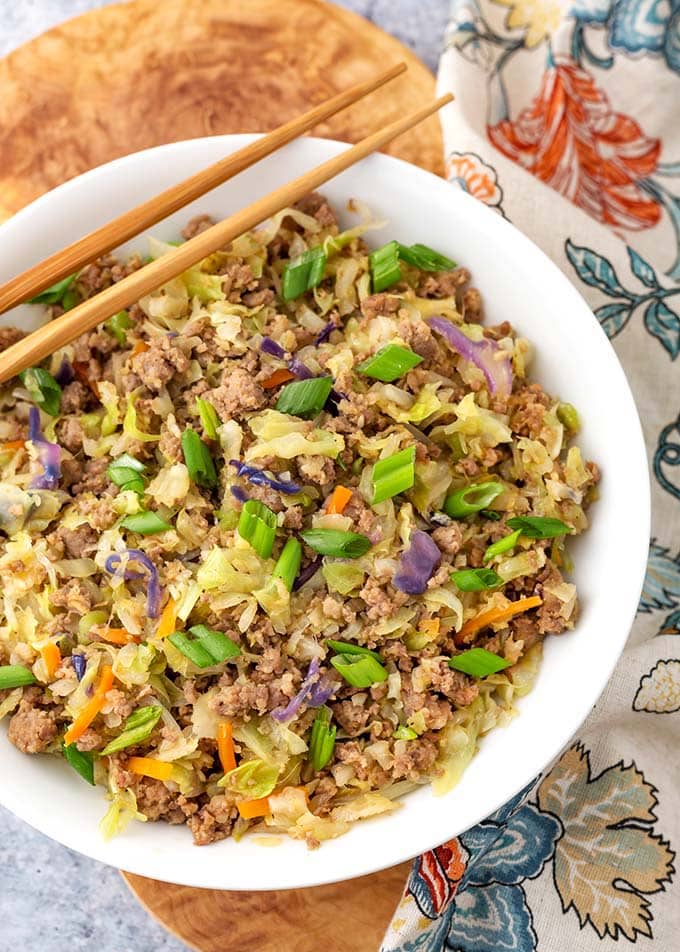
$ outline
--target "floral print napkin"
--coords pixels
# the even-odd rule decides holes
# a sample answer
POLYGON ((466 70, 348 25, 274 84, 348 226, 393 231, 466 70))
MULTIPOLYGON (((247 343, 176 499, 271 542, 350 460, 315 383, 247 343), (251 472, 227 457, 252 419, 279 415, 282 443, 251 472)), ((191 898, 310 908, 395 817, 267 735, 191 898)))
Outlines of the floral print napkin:
POLYGON ((444 127, 448 179, 506 217, 547 252, 586 298, 624 366, 640 409, 652 471, 653 517, 648 569, 638 615, 626 650, 601 700, 570 746, 521 795, 473 829, 418 858, 381 948, 385 952, 566 952, 613 952, 631 944, 661 952, 680 949, 680 881, 675 864, 680 835, 680 288, 680 4, 676 0, 454 0, 439 76, 440 91, 453 90, 457 99, 444 127))

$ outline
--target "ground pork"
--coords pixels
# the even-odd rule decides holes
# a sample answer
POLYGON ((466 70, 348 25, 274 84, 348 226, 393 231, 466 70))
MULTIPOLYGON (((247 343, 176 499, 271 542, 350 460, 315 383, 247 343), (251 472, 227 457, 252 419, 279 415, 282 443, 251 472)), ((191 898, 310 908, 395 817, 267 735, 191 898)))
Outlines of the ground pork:
POLYGON ((75 454, 81 450, 85 436, 81 421, 73 417, 68 417, 58 421, 56 425, 56 431, 58 442, 71 453, 75 454))
POLYGON ((463 292, 462 299, 462 313, 465 321, 469 323, 480 323, 483 319, 483 310, 482 297, 479 291, 475 288, 468 288, 463 292))
POLYGON ((401 305, 400 299, 396 296, 392 294, 383 292, 365 297, 361 303, 361 310, 364 317, 367 321, 371 320, 377 316, 386 316, 394 314, 398 311, 401 305))
POLYGON ((181 232, 183 238, 189 240, 199 234, 211 227, 214 223, 214 219, 210 216, 206 214, 200 214, 191 218, 181 232))
POLYGON ((86 752, 100 749, 105 745, 105 741, 102 735, 98 731, 89 726, 85 731, 75 742, 77 748, 81 751, 86 752))
POLYGON ((181 445, 181 440, 164 420, 160 430, 159 449, 168 461, 175 463, 183 461, 183 455, 181 445))
POLYGON ((106 472, 110 461, 105 456, 100 458, 88 460, 84 465, 81 480, 73 485, 72 490, 74 495, 79 495, 88 492, 92 492, 97 497, 107 490, 115 489, 115 485, 110 482, 106 472))
POLYGON ((411 675, 407 673, 402 673, 402 699, 407 717, 422 710, 428 729, 442 729, 449 720, 451 713, 451 704, 447 701, 439 699, 428 693, 417 691, 414 688, 411 675))
POLYGON ((255 308, 264 306, 273 303, 275 296, 274 291, 268 288, 248 292, 242 295, 241 299, 244 305, 249 308, 255 308))
POLYGON ((295 458, 298 471, 303 478, 321 487, 327 486, 335 482, 335 464, 333 460, 323 456, 303 454, 295 458))
POLYGON ((92 597, 89 590, 82 580, 72 578, 51 595, 50 601, 52 606, 58 608, 62 608, 83 615, 90 611, 92 607, 92 597))
POLYGON ((551 400, 543 391, 539 384, 527 383, 510 396, 509 401, 510 424, 512 431, 522 436, 537 437, 541 431, 546 410, 551 400))
POLYGON ((322 228, 326 228, 339 225, 336 216, 325 197, 317 192, 311 192, 296 203, 294 207, 307 214, 314 217, 318 221, 322 228))
POLYGON ((436 738, 431 735, 425 735, 415 740, 401 742, 395 746, 395 757, 392 771, 395 779, 401 777, 415 781, 420 779, 431 772, 438 755, 438 744, 436 738))
POLYGON ((404 605, 409 596, 390 587, 387 591, 376 577, 370 576, 358 594, 367 604, 366 617, 369 621, 376 621, 393 616, 398 609, 404 605))
POLYGON ((180 824, 186 822, 187 814, 183 808, 187 803, 186 799, 174 792, 170 791, 162 781, 143 777, 138 780, 136 792, 138 810, 146 816, 148 820, 153 821, 162 820, 171 824, 180 824))
POLYGON ((77 506, 79 512, 86 516, 88 524, 98 531, 103 531, 111 527, 119 516, 113 506, 112 497, 106 495, 98 499, 93 496, 82 496, 78 499, 77 506))
POLYGON ((25 753, 38 753, 43 751, 56 739, 58 732, 58 728, 55 714, 53 710, 46 710, 37 706, 34 695, 25 691, 18 709, 14 715, 10 718, 8 730, 8 738, 19 750, 25 753))
POLYGON ((268 711, 270 702, 270 692, 267 684, 258 684, 251 681, 242 684, 238 683, 221 687, 209 704, 210 708, 215 711, 221 716, 228 717, 244 716, 253 713, 264 714, 268 711))
POLYGON ((74 380, 63 388, 61 402, 60 412, 63 414, 82 413, 93 396, 91 390, 78 380, 74 380))
POLYGON ((230 301, 235 303, 239 301, 244 290, 256 290, 260 281, 255 278, 249 265, 245 264, 240 261, 229 261, 220 271, 222 278, 222 286, 225 294, 230 301))
POLYGON ((230 834, 238 816, 238 812, 235 806, 223 795, 212 796, 208 803, 203 806, 187 820, 188 825, 192 832, 195 844, 200 846, 209 844, 227 838, 230 834))
POLYGON ((92 554, 96 547, 98 539, 96 531, 90 525, 84 524, 71 531, 61 524, 48 538, 48 543, 63 547, 64 554, 68 558, 81 558, 92 554))
POLYGON ((431 685, 432 689, 444 695, 458 707, 466 707, 474 701, 479 694, 479 686, 478 682, 461 672, 449 668, 446 659, 439 659, 437 663, 428 665, 428 669, 431 673, 431 685))
POLYGON ((25 332, 13 326, 6 326, 4 327, 0 327, 0 351, 4 351, 9 347, 21 340, 26 336, 25 332))
POLYGON ((227 369, 223 376, 221 386, 206 392, 206 398, 215 408, 220 418, 224 421, 229 420, 246 412, 260 410, 266 403, 268 398, 264 391, 245 368, 238 367, 233 369, 227 369))
POLYGON ((131 364, 133 372, 137 374, 144 385, 153 392, 159 392, 175 374, 185 373, 189 365, 189 359, 184 352, 168 334, 152 340, 147 350, 132 357, 131 364))
POLYGON ((339 701, 331 705, 334 717, 343 730, 352 738, 360 734, 367 728, 372 718, 376 716, 378 705, 355 704, 351 698, 339 701))
POLYGON ((440 298, 455 297, 457 292, 470 282, 470 272, 464 268, 457 268, 451 271, 430 273, 423 277, 417 291, 420 296, 430 298, 440 298))
POLYGON ((318 816, 323 816, 329 813, 333 805, 333 801, 338 791, 338 789, 333 778, 328 776, 322 778, 319 782, 310 798, 310 806, 313 813, 318 816))
POLYGON ((458 552, 462 545, 463 533, 460 525, 456 522, 452 522, 450 525, 437 528, 432 533, 432 538, 442 552, 450 555, 454 555, 458 552))

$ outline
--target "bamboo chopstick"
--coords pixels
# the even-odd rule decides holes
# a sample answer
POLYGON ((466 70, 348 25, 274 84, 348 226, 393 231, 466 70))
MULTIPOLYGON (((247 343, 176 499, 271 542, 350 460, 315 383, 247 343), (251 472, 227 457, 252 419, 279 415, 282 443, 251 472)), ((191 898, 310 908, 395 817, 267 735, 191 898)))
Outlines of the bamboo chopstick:
POLYGON ((454 98, 449 93, 434 102, 390 124, 290 182, 283 185, 169 252, 38 329, 0 354, 0 383, 38 362, 117 312, 128 307, 144 295, 157 288, 282 209, 301 199, 305 195, 436 112, 454 98))
POLYGON ((231 178, 314 126, 362 98, 404 72, 408 67, 402 62, 369 80, 351 87, 274 130, 261 138, 171 187, 81 238, 13 278, 0 287, 0 313, 29 299, 144 230, 231 178))

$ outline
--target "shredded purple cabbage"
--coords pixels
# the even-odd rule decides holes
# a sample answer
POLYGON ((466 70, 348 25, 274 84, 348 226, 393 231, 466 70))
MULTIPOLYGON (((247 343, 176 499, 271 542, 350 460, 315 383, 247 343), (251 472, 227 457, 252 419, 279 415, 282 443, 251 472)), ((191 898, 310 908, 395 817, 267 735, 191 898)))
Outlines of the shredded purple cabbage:
POLYGON ((510 360, 494 341, 486 338, 479 341, 473 341, 454 324, 442 316, 433 316, 426 321, 435 331, 444 337, 449 345, 465 359, 473 363, 483 372, 491 394, 506 396, 512 392, 513 376, 510 360))
POLYGON ((65 357, 63 357, 60 367, 55 375, 55 379, 60 386, 64 387, 73 381, 75 377, 74 371, 71 362, 65 357))
POLYGON ((283 360, 286 356, 286 352, 279 344, 269 337, 263 337, 260 346, 260 350, 265 353, 283 360))
POLYGON ((321 556, 318 556, 299 572, 293 584, 293 591, 297 591, 308 581, 312 578, 321 567, 323 560, 321 556))
POLYGON ((229 463, 237 469, 237 475, 245 478, 254 485, 261 485, 268 486, 277 491, 287 494, 295 494, 301 491, 301 486, 291 481, 278 480, 273 477, 268 476, 262 469, 236 460, 230 460, 229 463))
POLYGON ((318 346, 328 340, 331 334, 336 328, 336 325, 333 321, 329 321, 322 330, 317 337, 315 341, 315 346, 318 346))
MULTIPOLYGON (((146 553, 137 549, 128 549, 122 554, 128 554, 128 561, 123 573, 123 577, 128 580, 142 578, 144 573, 132 570, 129 566, 129 562, 136 562, 144 566, 149 575, 147 594, 147 613, 150 618, 155 619, 160 615, 160 605, 161 591, 159 581, 158 572, 153 562, 146 553)), ((121 553, 113 553, 106 560, 105 565, 106 571, 112 574, 120 574, 120 565, 122 557, 121 553)))
POLYGON ((296 357, 293 357, 288 360, 287 368, 301 380, 310 379, 316 376, 301 360, 296 357))
POLYGON ((242 503, 248 502, 249 497, 245 491, 241 487, 237 486, 232 486, 231 491, 232 495, 239 501, 242 503))
POLYGON ((55 489, 58 485, 61 475, 61 447, 56 443, 52 443, 46 440, 40 429, 40 415, 37 407, 31 407, 29 411, 29 439, 35 446, 38 458, 43 467, 43 472, 32 480, 30 488, 35 489, 55 489))
POLYGON ((419 530, 411 534, 409 547, 402 555, 400 566, 393 578, 393 584, 396 589, 407 594, 414 595, 422 594, 426 589, 428 582, 441 559, 441 553, 436 544, 426 532, 419 530))
POLYGON ((82 654, 78 653, 71 656, 72 665, 78 681, 81 681, 86 671, 87 661, 86 657, 82 654))
POLYGON ((307 702, 307 707, 318 707, 324 704, 333 693, 334 688, 320 676, 319 660, 315 657, 311 661, 306 675, 298 692, 285 707, 280 707, 271 711, 271 717, 279 723, 284 723, 297 716, 303 703, 307 702))

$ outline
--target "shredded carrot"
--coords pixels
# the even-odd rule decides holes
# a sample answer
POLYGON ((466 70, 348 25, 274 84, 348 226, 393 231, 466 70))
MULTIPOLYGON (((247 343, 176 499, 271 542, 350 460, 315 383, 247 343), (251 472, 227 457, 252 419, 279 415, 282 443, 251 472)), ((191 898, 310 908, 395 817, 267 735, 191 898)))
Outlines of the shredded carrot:
POLYGON ((172 774, 173 767, 172 763, 160 761, 152 758, 142 757, 131 757, 127 762, 126 767, 132 772, 139 775, 144 776, 163 781, 169 780, 172 774))
POLYGON ((177 618, 177 607, 175 601, 170 597, 164 608, 160 618, 157 630, 157 637, 162 639, 173 633, 175 629, 177 618))
POLYGON ((91 631, 96 637, 110 643, 123 646, 132 643, 140 644, 141 638, 132 634, 123 628, 115 628, 108 626, 94 626, 91 631))
POLYGON ((237 767, 233 740, 232 729, 232 725, 230 721, 224 721, 219 723, 217 733, 218 752, 222 767, 225 773, 232 770, 237 767))
POLYGON ((61 661, 61 654, 58 646, 54 642, 50 642, 39 650, 45 665, 48 678, 52 679, 61 661))
POLYGON ((149 346, 144 341, 138 340, 131 352, 131 357, 137 356, 149 350, 149 346))
POLYGON ((541 605, 542 601, 541 596, 532 596, 512 602, 503 608, 493 609, 480 614, 466 622, 455 636, 455 644, 465 643, 469 637, 482 629, 491 625, 507 621, 514 616, 541 605))
POLYGON ((78 379, 93 392, 95 396, 99 397, 99 391, 97 382, 90 377, 90 369, 88 364, 84 362, 74 361, 72 365, 75 374, 78 379))
POLYGON ((0 452, 14 452, 21 449, 25 446, 25 440, 13 440, 0 445, 0 452))
POLYGON ((269 799, 266 797, 261 799, 245 800, 237 803, 237 808, 240 815, 243 819, 250 819, 269 815, 271 812, 269 804, 269 799))
POLYGON ((353 494, 352 490, 340 485, 335 487, 326 507, 326 512, 330 514, 341 514, 351 499, 353 494))
POLYGON ((290 371, 284 368, 282 368, 275 371, 267 378, 262 382, 261 386, 265 389, 272 389, 282 384, 295 379, 296 375, 290 371))
POLYGON ((106 693, 111 689, 114 679, 112 668, 108 665, 104 665, 98 685, 91 699, 80 712, 65 734, 64 739, 65 744, 69 745, 81 737, 100 711, 105 702, 106 693))
POLYGON ((421 632, 430 635, 438 635, 440 628, 440 618, 433 618, 431 619, 425 619, 420 622, 419 628, 421 632))

